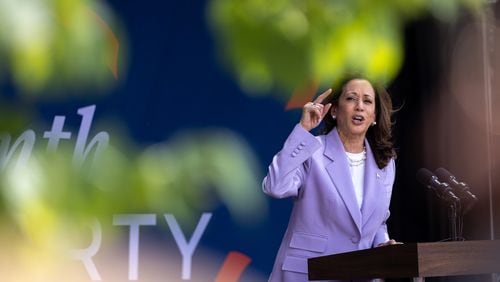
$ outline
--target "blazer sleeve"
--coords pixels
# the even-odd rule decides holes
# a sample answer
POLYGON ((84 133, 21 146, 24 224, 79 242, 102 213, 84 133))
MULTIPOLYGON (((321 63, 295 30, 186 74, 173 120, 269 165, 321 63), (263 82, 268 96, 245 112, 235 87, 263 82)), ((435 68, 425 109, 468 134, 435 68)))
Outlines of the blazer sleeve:
POLYGON ((315 151, 321 147, 321 143, 316 137, 306 130, 298 123, 286 140, 282 150, 275 155, 269 167, 267 176, 263 180, 262 186, 264 193, 275 198, 281 198, 297 196, 300 188, 305 179, 305 164, 315 151))
MULTIPOLYGON (((383 222, 375 235, 372 248, 373 247, 377 247, 379 244, 387 242, 390 238, 388 234, 386 221, 387 221, 390 215, 390 212, 389 207, 386 212, 386 217, 385 217, 383 222)), ((390 203, 392 192, 392 190, 395 178, 395 164, 394 159, 391 159, 390 163, 386 166, 387 171, 388 191, 388 200, 390 203)))

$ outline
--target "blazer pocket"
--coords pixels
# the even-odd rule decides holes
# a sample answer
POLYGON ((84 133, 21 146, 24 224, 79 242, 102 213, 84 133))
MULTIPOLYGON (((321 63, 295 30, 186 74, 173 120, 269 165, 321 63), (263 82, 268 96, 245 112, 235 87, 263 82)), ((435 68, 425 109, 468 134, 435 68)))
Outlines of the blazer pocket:
POLYGON ((326 236, 311 234, 300 232, 294 232, 291 239, 289 247, 313 252, 322 253, 326 250, 328 240, 326 236))
POLYGON ((283 261, 282 270, 303 273, 308 273, 308 269, 307 258, 298 257, 290 256, 286 256, 283 261))
POLYGON ((307 258, 317 256, 326 251, 328 241, 327 236, 312 234, 301 232, 294 232, 291 239, 289 246, 290 247, 283 261, 282 270, 303 273, 307 273, 308 271, 307 258))

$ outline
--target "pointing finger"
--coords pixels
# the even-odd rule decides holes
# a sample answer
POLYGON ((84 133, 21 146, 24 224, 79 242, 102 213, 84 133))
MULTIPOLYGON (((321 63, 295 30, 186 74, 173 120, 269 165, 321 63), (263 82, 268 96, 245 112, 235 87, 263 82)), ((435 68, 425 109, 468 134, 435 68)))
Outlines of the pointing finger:
POLYGON ((327 90, 317 97, 314 101, 314 103, 321 103, 324 99, 325 98, 332 92, 332 89, 331 88, 327 90))

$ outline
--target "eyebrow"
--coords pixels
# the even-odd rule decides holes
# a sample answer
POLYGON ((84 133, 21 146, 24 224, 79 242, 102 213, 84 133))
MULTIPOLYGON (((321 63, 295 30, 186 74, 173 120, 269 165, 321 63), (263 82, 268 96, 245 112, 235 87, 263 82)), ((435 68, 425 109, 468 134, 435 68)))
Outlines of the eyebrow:
MULTIPOLYGON (((368 97, 373 98, 375 97, 369 94, 366 93, 361 95, 363 95, 363 97, 368 97)), ((350 91, 346 92, 346 94, 358 94, 358 92, 354 91, 350 91)))

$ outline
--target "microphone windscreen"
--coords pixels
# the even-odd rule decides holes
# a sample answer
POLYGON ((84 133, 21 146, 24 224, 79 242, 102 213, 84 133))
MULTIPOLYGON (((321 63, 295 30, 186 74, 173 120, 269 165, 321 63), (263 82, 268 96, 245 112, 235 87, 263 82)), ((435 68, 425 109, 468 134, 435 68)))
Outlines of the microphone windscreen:
POLYGON ((428 185, 433 176, 434 176, 432 172, 425 168, 422 168, 417 171, 416 178, 421 184, 428 185))
POLYGON ((437 176, 440 180, 442 182, 448 182, 453 176, 450 172, 443 168, 438 168, 435 172, 437 176))

